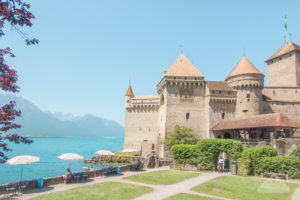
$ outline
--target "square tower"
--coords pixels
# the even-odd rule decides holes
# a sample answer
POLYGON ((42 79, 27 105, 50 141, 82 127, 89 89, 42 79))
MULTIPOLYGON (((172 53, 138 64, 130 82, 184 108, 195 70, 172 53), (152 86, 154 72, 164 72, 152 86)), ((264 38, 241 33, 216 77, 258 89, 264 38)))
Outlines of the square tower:
POLYGON ((296 87, 300 86, 300 46, 299 46, 292 42, 289 42, 283 46, 273 55, 267 60, 266 59, 267 67, 267 80, 268 86, 274 87, 278 86, 285 87, 296 87))

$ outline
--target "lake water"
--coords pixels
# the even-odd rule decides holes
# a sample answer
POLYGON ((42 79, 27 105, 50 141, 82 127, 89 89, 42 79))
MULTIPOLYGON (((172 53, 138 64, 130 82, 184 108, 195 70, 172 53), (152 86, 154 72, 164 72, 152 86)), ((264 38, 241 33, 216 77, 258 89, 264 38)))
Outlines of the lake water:
MULTIPOLYGON (((30 180, 42 177, 52 177, 66 174, 66 170, 69 166, 70 161, 61 160, 56 157, 64 153, 76 153, 82 155, 86 159, 97 155, 93 152, 104 149, 111 151, 118 151, 123 149, 123 138, 33 138, 34 143, 30 144, 15 144, 9 143, 9 147, 14 151, 5 153, 10 157, 21 155, 31 155, 40 157, 40 161, 32 164, 24 165, 23 180, 30 180)), ((12 182, 20 181, 21 171, 22 165, 16 165, 0 164, 0 184, 12 182)), ((71 171, 76 172, 85 171, 81 168, 89 165, 82 162, 84 160, 77 160, 75 161, 71 161, 71 171)), ((94 168, 102 168, 102 165, 94 165, 94 168)))

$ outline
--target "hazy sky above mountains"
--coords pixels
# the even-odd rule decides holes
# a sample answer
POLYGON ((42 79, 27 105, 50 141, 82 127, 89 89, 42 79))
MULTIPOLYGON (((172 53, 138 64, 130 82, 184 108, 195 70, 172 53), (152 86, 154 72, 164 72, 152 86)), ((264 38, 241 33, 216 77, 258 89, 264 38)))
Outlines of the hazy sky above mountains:
POLYGON ((13 65, 18 72, 21 91, 19 95, 29 100, 44 110, 82 115, 89 113, 97 116, 115 120, 124 125, 124 95, 128 86, 128 81, 130 77, 135 95, 156 94, 156 86, 162 77, 164 69, 168 69, 179 54, 179 46, 183 45, 183 52, 186 56, 208 80, 224 80, 241 58, 245 47, 247 58, 262 72, 266 75, 266 64, 263 62, 284 44, 284 15, 287 14, 288 30, 292 35, 292 39, 295 43, 300 44, 300 1, 295 1, 237 1, 163 0, 123 0, 115 1, 89 0, 85 1, 73 0, 31 0, 32 11, 35 15, 34 26, 26 32, 40 40, 40 44, 33 47, 27 47, 20 37, 15 33, 7 29, 7 36, 1 41, 0 46, 5 47, 10 46, 16 55, 16 59, 9 59, 9 64, 13 65))

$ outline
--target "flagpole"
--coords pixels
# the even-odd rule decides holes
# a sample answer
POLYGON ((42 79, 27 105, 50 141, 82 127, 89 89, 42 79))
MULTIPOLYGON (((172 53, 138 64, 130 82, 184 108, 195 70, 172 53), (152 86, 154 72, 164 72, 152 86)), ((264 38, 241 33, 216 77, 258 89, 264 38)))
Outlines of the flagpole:
POLYGON ((288 38, 287 25, 287 15, 285 15, 285 24, 286 38, 286 45, 288 42, 288 38))

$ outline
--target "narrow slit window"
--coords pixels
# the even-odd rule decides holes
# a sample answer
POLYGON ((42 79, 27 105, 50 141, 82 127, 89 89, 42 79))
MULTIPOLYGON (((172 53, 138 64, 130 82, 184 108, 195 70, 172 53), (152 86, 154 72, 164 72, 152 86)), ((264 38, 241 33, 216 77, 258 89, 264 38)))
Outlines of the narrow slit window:
POLYGON ((190 113, 186 113, 186 120, 189 120, 190 116, 190 113))
POLYGON ((222 113, 222 119, 226 118, 225 117, 225 113, 222 113))

